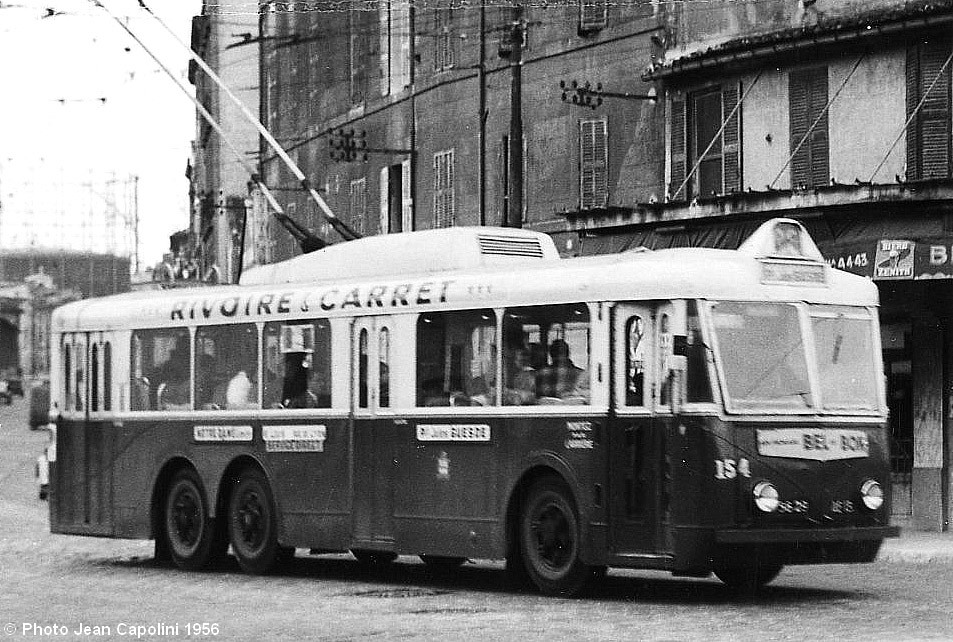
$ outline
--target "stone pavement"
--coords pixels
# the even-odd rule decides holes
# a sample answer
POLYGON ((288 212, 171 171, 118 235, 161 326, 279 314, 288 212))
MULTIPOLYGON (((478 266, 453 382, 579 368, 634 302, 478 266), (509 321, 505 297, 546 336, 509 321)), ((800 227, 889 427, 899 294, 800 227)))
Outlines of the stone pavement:
POLYGON ((944 563, 953 564, 953 532, 931 532, 917 531, 912 528, 904 527, 901 531, 900 537, 885 539, 878 556, 878 561, 925 564, 930 563, 944 563))

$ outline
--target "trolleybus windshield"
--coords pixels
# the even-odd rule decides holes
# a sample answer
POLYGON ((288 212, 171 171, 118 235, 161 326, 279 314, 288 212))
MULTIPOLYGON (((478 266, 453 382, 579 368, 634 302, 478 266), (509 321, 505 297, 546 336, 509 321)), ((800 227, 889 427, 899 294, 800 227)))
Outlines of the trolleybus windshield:
POLYGON ((869 412, 878 410, 876 385, 877 369, 872 350, 874 320, 868 309, 817 305, 805 306, 791 303, 721 302, 711 306, 718 357, 724 377, 729 408, 740 410, 812 410, 830 412, 869 412), (809 318, 809 327, 804 327, 804 318, 809 318), (808 315, 800 314, 804 306, 808 315), (812 373, 817 371, 817 382, 812 373))

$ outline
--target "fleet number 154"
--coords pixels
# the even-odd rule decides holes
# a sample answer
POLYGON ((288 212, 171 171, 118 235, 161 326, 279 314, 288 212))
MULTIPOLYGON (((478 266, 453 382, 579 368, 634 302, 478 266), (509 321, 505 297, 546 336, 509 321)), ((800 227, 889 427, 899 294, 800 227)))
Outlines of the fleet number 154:
POLYGON ((715 459, 715 478, 720 480, 736 478, 739 474, 743 477, 751 477, 749 460, 745 458, 737 460, 731 458, 715 459))

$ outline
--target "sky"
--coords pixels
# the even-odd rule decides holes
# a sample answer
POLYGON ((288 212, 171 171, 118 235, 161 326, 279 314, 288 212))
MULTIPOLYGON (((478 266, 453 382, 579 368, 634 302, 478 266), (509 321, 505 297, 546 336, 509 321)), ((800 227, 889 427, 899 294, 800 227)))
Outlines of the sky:
MULTIPOLYGON (((0 0, 0 248, 50 247, 134 254, 134 212, 138 212, 139 267, 153 266, 169 248, 169 235, 189 225, 188 181, 185 175, 195 131, 195 107, 181 89, 108 13, 88 0, 0 0)), ((187 84, 191 17, 201 12, 201 0, 143 0, 184 44, 185 48, 134 0, 100 0, 125 23, 173 73, 187 84)))

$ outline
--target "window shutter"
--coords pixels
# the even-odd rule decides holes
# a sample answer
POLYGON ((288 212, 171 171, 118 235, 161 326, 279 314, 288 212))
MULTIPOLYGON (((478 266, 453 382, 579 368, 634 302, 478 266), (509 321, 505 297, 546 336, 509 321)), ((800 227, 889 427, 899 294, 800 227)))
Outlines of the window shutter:
POLYGON ((789 80, 790 152, 797 151, 790 162, 792 189, 819 187, 829 184, 829 156, 828 115, 824 110, 828 101, 828 83, 827 68, 823 67, 790 73, 789 80), (820 115, 818 122, 808 139, 804 140, 811 126, 820 115))
POLYGON ((919 44, 914 44, 907 47, 906 56, 906 115, 908 122, 906 129, 906 180, 918 180, 921 176, 919 157, 919 140, 917 119, 911 117, 919 101, 920 96, 919 85, 919 44))
MULTIPOLYGON (((740 120, 741 110, 740 107, 728 121, 723 132, 723 171, 724 193, 736 192, 742 190, 741 155, 741 125, 740 120)), ((738 105, 740 86, 735 86, 724 90, 722 94, 723 114, 727 118, 738 105)))
POLYGON ((401 209, 402 225, 401 229, 406 232, 414 229, 413 222, 414 218, 413 209, 411 170, 412 170, 411 160, 408 159, 401 162, 401 209))
POLYGON ((445 70, 453 67, 454 63, 453 35, 452 30, 452 9, 448 8, 440 8, 435 11, 434 20, 435 18, 434 41, 435 45, 434 56, 434 67, 435 71, 445 70))
POLYGON ((608 202, 607 173, 607 121, 601 120, 580 120, 580 209, 604 208, 608 202))
POLYGON ((826 186, 830 184, 829 153, 828 118, 829 113, 825 109, 829 98, 828 91, 828 74, 826 66, 813 74, 810 81, 811 96, 809 106, 809 117, 808 128, 819 117, 821 117, 811 134, 810 145, 811 171, 811 181, 812 187, 826 186))
POLYGON ((364 93, 366 85, 366 57, 367 49, 365 41, 366 35, 363 20, 363 12, 353 9, 349 12, 350 26, 350 88, 352 105, 364 102, 364 93))
MULTIPOLYGON (((808 129, 807 119, 808 91, 807 84, 800 81, 793 72, 789 79, 789 106, 790 140, 789 153, 793 152, 801 142, 808 129)), ((806 141, 791 160, 791 186, 793 190, 808 186, 810 174, 810 160, 807 152, 809 147, 806 141)))
POLYGON ((948 41, 929 41, 921 44, 918 100, 924 96, 934 79, 939 78, 924 102, 918 115, 919 125, 919 154, 920 178, 924 179, 949 177, 950 170, 950 69, 940 71, 950 52, 950 45, 948 41))
POLYGON ((453 177, 453 150, 435 154, 434 159, 434 227, 449 227, 454 224, 453 177))
POLYGON ((352 228, 358 233, 363 234, 365 230, 365 219, 367 214, 366 201, 366 182, 364 178, 354 180, 350 182, 350 216, 352 228))
POLYGON ((405 0, 393 0, 389 3, 391 7, 391 42, 390 46, 391 60, 391 93, 400 91, 410 83, 410 3, 405 0))
POLYGON ((391 61, 392 57, 391 53, 392 27, 391 2, 382 2, 379 7, 379 34, 380 50, 379 54, 380 68, 380 82, 381 94, 386 96, 390 93, 392 73, 391 66, 391 61))
POLYGON ((451 151, 446 155, 445 160, 444 178, 445 186, 445 203, 444 207, 445 213, 445 225, 449 227, 454 224, 454 202, 453 198, 454 194, 454 181, 453 152, 451 151))
POLYGON ((687 150, 686 141, 686 102, 682 99, 673 99, 670 104, 671 121, 670 160, 671 164, 669 190, 671 199, 676 200, 684 198, 686 193, 684 188, 676 194, 672 190, 677 190, 685 179, 687 150))
POLYGON ((386 234, 390 232, 389 225, 390 220, 389 213, 389 174, 390 168, 386 166, 380 169, 379 196, 380 209, 379 228, 380 234, 386 234))

